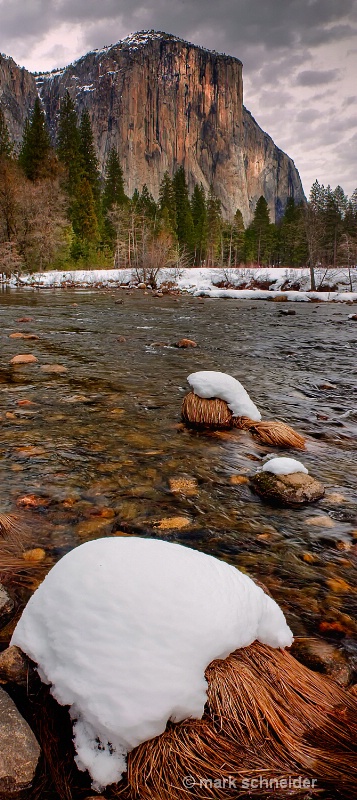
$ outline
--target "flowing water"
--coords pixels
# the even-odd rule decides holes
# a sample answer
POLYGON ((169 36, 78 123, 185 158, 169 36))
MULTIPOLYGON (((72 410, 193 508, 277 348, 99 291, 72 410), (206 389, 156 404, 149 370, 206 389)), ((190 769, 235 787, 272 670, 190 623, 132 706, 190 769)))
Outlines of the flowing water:
POLYGON ((356 605, 357 503, 356 475, 357 389, 356 364, 357 323, 346 319, 353 307, 337 304, 256 302, 145 295, 142 291, 92 292, 5 290, 0 297, 1 331, 0 387, 1 445, 0 511, 17 512, 31 532, 33 546, 44 548, 52 560, 89 538, 117 533, 159 537, 186 544, 223 558, 261 580, 281 605, 296 636, 321 635, 337 639, 351 660, 357 661, 353 643, 356 605), (326 497, 315 505, 298 509, 276 508, 262 502, 251 490, 247 480, 269 450, 241 431, 204 433, 187 430, 180 421, 180 408, 189 372, 205 369, 226 371, 241 380, 266 419, 283 419, 308 437, 306 453, 276 451, 302 459, 311 474, 326 485, 326 497), (9 360, 18 353, 33 353, 39 363, 13 367, 9 360), (172 345, 184 336, 196 340, 198 348, 178 349, 172 345), (39 366, 58 363, 68 369, 64 374, 46 373, 39 366), (8 338, 15 331, 35 333, 40 339, 26 340, 8 338), (174 479, 187 479, 181 491, 175 491, 174 479), (22 317, 33 317, 32 322, 18 322, 22 317), (285 315, 287 307, 296 314, 285 315))

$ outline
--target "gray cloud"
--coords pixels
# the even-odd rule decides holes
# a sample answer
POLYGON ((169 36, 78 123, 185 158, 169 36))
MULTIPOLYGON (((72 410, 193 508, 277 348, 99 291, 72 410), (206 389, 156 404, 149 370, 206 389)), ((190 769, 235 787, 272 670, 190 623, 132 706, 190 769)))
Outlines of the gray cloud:
POLYGON ((299 73, 296 78, 296 84, 300 86, 317 86, 321 85, 328 84, 339 79, 339 70, 329 69, 331 70, 305 70, 299 73))
POLYGON ((357 178, 352 177, 356 157, 353 142, 356 121, 351 112, 355 99, 355 89, 349 76, 353 73, 352 60, 357 52, 352 38, 357 30, 357 0, 100 0, 15 0, 0 0, 0 51, 13 56, 18 63, 38 69, 33 54, 43 42, 41 68, 62 66, 91 49, 116 42, 133 31, 152 28, 169 32, 200 45, 236 56, 242 60, 244 67, 245 103, 261 125, 295 161, 302 174, 306 192, 316 176, 323 182, 357 184, 357 178), (340 154, 342 137, 349 154, 349 176, 344 157, 340 154), (61 25, 74 32, 73 41, 68 45, 66 33, 61 39, 61 25))

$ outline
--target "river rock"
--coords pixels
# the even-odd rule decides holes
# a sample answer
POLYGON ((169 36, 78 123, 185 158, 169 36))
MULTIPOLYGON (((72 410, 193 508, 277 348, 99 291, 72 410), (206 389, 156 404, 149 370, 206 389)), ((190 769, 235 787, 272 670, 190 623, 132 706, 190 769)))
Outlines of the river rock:
POLYGON ((14 603, 0 582, 0 628, 4 626, 7 622, 14 608, 14 603))
POLYGON ((325 641, 317 639, 306 639, 302 638, 294 641, 290 651, 295 658, 312 670, 318 672, 328 675, 336 681, 340 686, 348 686, 352 678, 352 669, 348 663, 344 655, 339 648, 325 641))
POLYGON ((313 502, 323 497, 325 491, 323 485, 314 478, 309 475, 302 472, 287 474, 289 475, 276 475, 272 473, 262 471, 255 474, 251 479, 252 486, 255 492, 264 499, 276 504, 292 506, 313 502))
POLYGON ((0 800, 13 800, 27 796, 32 784, 40 755, 40 747, 34 735, 26 721, 22 717, 12 700, 4 690, 0 688, 0 800))
POLYGON ((40 367, 40 368, 43 372, 47 373, 51 373, 58 374, 65 373, 69 370, 63 365, 57 364, 45 364, 40 367))
POLYGON ((196 342, 194 340, 186 339, 188 338, 183 338, 176 343, 175 346, 179 348, 194 348, 198 346, 196 342))
POLYGON ((11 359, 10 364, 14 365, 18 365, 34 363, 38 362, 38 359, 32 354, 18 354, 11 359))
POLYGON ((26 657, 18 647, 14 646, 8 646, 0 655, 0 683, 15 683, 20 685, 27 686, 29 673, 29 663, 26 657))

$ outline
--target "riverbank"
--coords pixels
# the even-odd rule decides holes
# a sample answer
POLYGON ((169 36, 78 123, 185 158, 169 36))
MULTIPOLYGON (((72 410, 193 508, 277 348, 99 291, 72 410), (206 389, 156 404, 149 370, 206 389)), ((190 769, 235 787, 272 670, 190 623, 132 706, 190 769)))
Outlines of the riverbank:
MULTIPOLYGON (((160 270, 156 277, 156 289, 164 291, 177 291, 197 296, 231 299, 277 300, 315 302, 357 302, 357 268, 326 269, 315 269, 316 291, 310 291, 311 282, 309 269, 303 268, 290 269, 284 268, 240 268, 188 268, 184 269, 168 268, 160 270)), ((65 288, 115 288, 119 287, 148 289, 153 288, 142 271, 126 269, 94 269, 90 270, 52 271, 14 276, 5 280, 1 286, 13 288, 27 287, 36 289, 65 288)))

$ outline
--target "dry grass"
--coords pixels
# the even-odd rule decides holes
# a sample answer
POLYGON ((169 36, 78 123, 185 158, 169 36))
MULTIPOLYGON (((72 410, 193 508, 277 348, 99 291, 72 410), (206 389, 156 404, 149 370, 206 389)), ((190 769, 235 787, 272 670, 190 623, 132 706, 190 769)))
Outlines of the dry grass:
MULTIPOLYGON (((181 800, 186 797, 217 800, 221 798, 247 796, 248 792, 242 789, 242 779, 260 776, 273 780, 294 776, 316 778, 319 791, 323 788, 334 791, 333 797, 354 798, 357 777, 355 745, 357 733, 357 698, 324 677, 307 669, 285 651, 274 650, 258 643, 237 651, 225 660, 213 662, 207 669, 208 699, 203 720, 188 720, 176 725, 168 723, 166 732, 129 753, 127 787, 118 786, 117 798, 124 789, 126 797, 144 800, 181 800), (183 784, 183 777, 190 774, 197 781, 203 778, 213 781, 234 776, 236 780, 236 789, 194 785, 189 791, 183 784)), ((274 789, 274 798, 299 796, 302 790, 274 789)), ((272 790, 261 788, 258 797, 272 796, 272 790)))
POLYGON ((304 449, 305 445, 305 439, 288 425, 280 421, 265 421, 255 422, 245 417, 236 418, 235 427, 241 428, 247 430, 258 439, 260 443, 268 444, 273 446, 288 447, 292 447, 298 449, 304 449))
POLYGON ((0 581, 6 585, 26 587, 34 589, 47 573, 52 564, 48 558, 37 559, 29 557, 29 546, 31 546, 31 532, 18 515, 14 514, 2 514, 0 516, 0 581))
POLYGON ((226 402, 216 398, 208 400, 200 397, 192 392, 190 392, 184 397, 182 405, 182 417, 184 421, 196 426, 220 428, 231 428, 233 425, 233 416, 226 402))
POLYGON ((216 398, 208 399, 202 398, 190 391, 184 398, 182 405, 182 417, 185 422, 196 427, 205 427, 218 429, 235 427, 240 429, 247 430, 262 443, 282 447, 291 447, 304 450, 305 439, 288 425, 279 421, 256 422, 246 417, 234 417, 226 402, 216 398))

